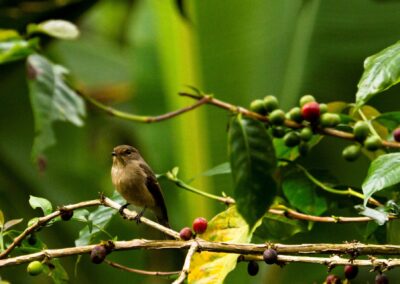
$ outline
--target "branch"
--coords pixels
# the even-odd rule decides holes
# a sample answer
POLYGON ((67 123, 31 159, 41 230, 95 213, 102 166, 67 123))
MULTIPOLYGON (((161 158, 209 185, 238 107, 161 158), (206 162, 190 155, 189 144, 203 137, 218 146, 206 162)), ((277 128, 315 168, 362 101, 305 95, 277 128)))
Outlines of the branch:
POLYGON ((167 272, 157 271, 151 271, 136 269, 130 268, 114 262, 105 259, 104 262, 113 267, 122 270, 132 273, 143 274, 141 275, 160 276, 168 276, 175 275, 180 273, 180 271, 171 271, 167 272))
POLYGON ((175 284, 180 284, 184 282, 186 278, 189 273, 191 260, 194 254, 197 250, 199 248, 199 244, 197 242, 193 242, 186 256, 182 270, 178 278, 172 283, 175 284))
MULTIPOLYGON (((132 250, 144 249, 149 250, 174 249, 189 249, 194 246, 198 246, 196 250, 205 251, 249 255, 262 256, 263 252, 268 248, 274 248, 277 252, 279 256, 294 254, 298 254, 302 255, 309 254, 347 254, 351 256, 368 255, 400 255, 400 245, 370 245, 358 243, 332 244, 323 243, 319 244, 294 244, 290 245, 282 244, 251 244, 239 243, 213 242, 198 239, 186 241, 174 240, 153 240, 135 239, 128 241, 119 241, 113 242, 114 246, 113 251, 132 250)), ((66 257, 76 255, 89 254, 95 245, 87 245, 85 246, 73 247, 57 249, 48 249, 34 253, 0 260, 0 267, 11 266, 38 260, 66 257)))

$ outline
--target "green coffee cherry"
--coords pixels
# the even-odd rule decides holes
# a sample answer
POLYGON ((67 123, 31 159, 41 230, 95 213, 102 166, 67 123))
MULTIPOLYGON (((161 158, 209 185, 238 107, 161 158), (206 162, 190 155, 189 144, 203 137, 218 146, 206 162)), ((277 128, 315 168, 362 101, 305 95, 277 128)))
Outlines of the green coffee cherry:
POLYGON ((314 102, 316 101, 314 97, 315 96, 309 95, 305 95, 301 97, 299 101, 300 107, 301 107, 306 104, 310 102, 314 102))
POLYGON ((265 97, 264 98, 264 106, 267 111, 267 112, 271 112, 276 109, 278 109, 279 105, 278 99, 274 96, 270 95, 265 97))
POLYGON ((306 141, 310 141, 313 135, 313 131, 308 127, 303 127, 305 128, 301 129, 300 134, 299 133, 301 140, 306 141))
POLYGON ((301 113, 301 109, 299 107, 295 107, 291 109, 288 113, 288 118, 296 122, 301 123, 303 119, 301 113))
POLYGON ((267 112, 265 108, 264 101, 259 99, 255 99, 257 100, 253 100, 250 105, 250 110, 254 112, 258 113, 262 115, 265 115, 267 112))
POLYGON ((292 132, 289 132, 283 137, 284 143, 287 147, 292 147, 297 146, 300 142, 300 137, 298 133, 294 131, 290 131, 292 132))
POLYGON ((357 141, 361 142, 365 140, 369 134, 370 130, 369 129, 368 123, 364 121, 357 121, 354 126, 353 131, 354 136, 357 141))
POLYGON ((37 261, 33 261, 29 263, 27 267, 27 271, 31 276, 35 276, 41 274, 43 270, 43 266, 41 262, 37 261))
POLYGON ((276 125, 282 125, 284 123, 285 119, 285 114, 281 109, 277 109, 273 111, 269 114, 269 119, 271 124, 276 125))
POLYGON ((299 154, 302 156, 306 156, 309 152, 310 148, 308 143, 302 142, 301 142, 298 147, 299 154))
POLYGON ((337 126, 340 122, 340 117, 338 114, 330 113, 324 113, 323 115, 322 113, 320 120, 322 128, 323 127, 333 127, 337 126))
POLYGON ((320 113, 323 114, 328 112, 328 108, 327 104, 321 103, 320 106, 320 113))
POLYGON ((284 127, 280 126, 274 126, 276 127, 272 127, 272 133, 273 137, 278 138, 282 138, 285 134, 286 132, 284 127))
POLYGON ((342 154, 343 158, 347 160, 348 161, 354 161, 360 156, 361 152, 361 147, 358 145, 350 145, 343 149, 342 154))
POLYGON ((364 145, 367 150, 371 151, 375 151, 382 147, 382 142, 380 138, 381 137, 375 136, 377 135, 373 135, 369 137, 364 141, 364 145))

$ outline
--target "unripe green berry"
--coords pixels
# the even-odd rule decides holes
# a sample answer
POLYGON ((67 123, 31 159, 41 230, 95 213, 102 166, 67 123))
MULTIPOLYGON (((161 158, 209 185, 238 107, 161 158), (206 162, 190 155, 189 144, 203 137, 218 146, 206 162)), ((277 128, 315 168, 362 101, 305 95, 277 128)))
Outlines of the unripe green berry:
POLYGON ((364 145, 367 150, 371 151, 375 151, 382 147, 382 142, 380 138, 381 137, 375 136, 377 135, 373 135, 371 136, 370 136, 364 141, 364 145))
POLYGON ((360 156, 361 152, 361 147, 358 145, 350 145, 343 149, 342 154, 343 158, 347 160, 348 161, 354 161, 360 156))
POLYGON ((299 107, 295 107, 291 109, 288 113, 288 118, 296 122, 301 123, 303 119, 301 113, 301 109, 299 107))
POLYGON ((255 99, 257 100, 253 100, 250 105, 250 110, 254 112, 258 113, 262 115, 265 115, 267 112, 265 108, 264 101, 260 99, 255 99))
POLYGON ((303 127, 305 128, 301 129, 300 134, 299 133, 301 140, 306 141, 310 141, 313 135, 313 131, 308 127, 303 127))
POLYGON ((354 136, 357 141, 361 142, 365 140, 369 134, 370 130, 369 129, 368 123, 364 121, 357 121, 354 126, 353 131, 354 136))
POLYGON ((272 127, 272 133, 273 137, 278 138, 282 138, 285 134, 286 132, 284 127, 280 126, 276 126, 272 127))
POLYGON ((293 131, 292 131, 290 132, 289 132, 283 137, 284 143, 287 147, 292 147, 297 146, 300 142, 300 137, 298 133, 293 131))
POLYGON ((301 97, 299 101, 300 107, 301 107, 310 102, 314 102, 316 101, 314 97, 315 96, 309 95, 305 95, 301 97))
POLYGON ((269 120, 271 124, 276 125, 282 125, 284 123, 285 119, 285 114, 281 109, 277 109, 273 111, 269 114, 269 120))
POLYGON ((264 98, 264 106, 267 111, 267 112, 271 112, 276 109, 278 109, 279 105, 278 99, 275 96, 269 95, 265 97, 264 98))
POLYGON ((325 113, 323 114, 322 114, 320 119, 321 125, 321 126, 326 127, 334 127, 340 123, 340 117, 338 114, 330 113, 325 113))
POLYGON ((43 264, 41 262, 37 261, 33 261, 29 263, 27 267, 27 271, 31 276, 35 276, 41 274, 43 270, 43 264))
POLYGON ((327 104, 321 103, 320 105, 319 103, 320 109, 320 113, 323 114, 328 112, 328 108, 327 104))

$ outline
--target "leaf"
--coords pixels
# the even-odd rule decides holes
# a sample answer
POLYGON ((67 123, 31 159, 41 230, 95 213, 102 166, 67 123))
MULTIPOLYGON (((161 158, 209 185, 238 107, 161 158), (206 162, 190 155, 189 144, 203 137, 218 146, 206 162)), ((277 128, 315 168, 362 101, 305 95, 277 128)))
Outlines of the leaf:
POLYGON ((87 222, 89 217, 90 213, 87 209, 82 209, 78 210, 74 210, 74 213, 72 219, 76 221, 85 222, 87 222))
POLYGON ((18 224, 22 222, 23 220, 23 218, 19 218, 21 219, 13 219, 8 221, 4 224, 4 228, 2 229, 5 231, 18 224))
POLYGON ((400 112, 386 112, 388 113, 384 113, 375 118, 375 122, 376 121, 385 126, 390 131, 392 131, 398 127, 399 127, 400 123, 400 112))
POLYGON ((272 176, 276 168, 276 162, 275 151, 272 143, 272 139, 265 127, 261 122, 243 117, 239 114, 231 120, 228 136, 230 162, 231 166, 234 185, 234 197, 237 203, 237 207, 239 212, 244 218, 251 228, 263 216, 271 203, 276 193, 276 184, 272 176))
POLYGON ((311 181, 306 176, 303 171, 295 170, 290 170, 283 179, 282 186, 283 191, 290 204, 299 210, 308 214, 315 215, 319 216, 326 211, 328 207, 326 199, 318 194, 317 193, 318 187, 311 181))
MULTIPOLYGON (((235 268, 237 263, 238 254, 219 253, 207 252, 204 251, 199 253, 195 253, 191 260, 190 272, 188 276, 188 282, 194 284, 211 284, 222 283, 229 272, 235 268)), ((249 228, 245 221, 237 211, 235 206, 231 206, 227 210, 220 213, 213 218, 209 223, 206 232, 201 235, 201 238, 210 241, 214 241, 230 243, 247 243, 250 241, 249 228)))
POLYGON ((67 121, 77 126, 81 126, 84 124, 82 118, 86 115, 84 100, 74 92, 64 81, 64 75, 69 72, 62 66, 53 64, 45 58, 39 55, 35 54, 29 56, 27 61, 28 83, 30 94, 30 98, 34 116, 36 134, 32 150, 32 156, 35 158, 47 148, 55 143, 55 139, 52 127, 52 123, 56 120, 67 121))
POLYGON ((383 189, 391 186, 396 184, 400 182, 400 153, 390 153, 392 154, 381 155, 371 163, 368 172, 367 176, 363 183, 362 188, 364 195, 364 206, 366 205, 369 198, 375 193, 383 189))
POLYGON ((64 284, 69 282, 69 278, 68 274, 64 268, 61 264, 59 259, 51 259, 47 265, 45 265, 45 269, 44 272, 49 274, 48 275, 52 278, 54 284, 64 284))
POLYGON ((38 46, 38 39, 33 39, 27 40, 17 37, 10 37, 3 35, 4 31, 0 31, 0 64, 15 61, 26 58, 30 54, 34 53, 38 46))
POLYGON ((259 227, 255 230, 254 235, 260 238, 265 241, 281 241, 289 238, 298 233, 308 231, 307 226, 307 222, 299 220, 286 218, 288 217, 267 213, 262 220, 262 222, 259 227))
POLYGON ((388 215, 388 213, 373 209, 365 206, 359 205, 355 206, 355 207, 359 212, 359 214, 372 218, 378 225, 382 225, 389 220, 388 215))
MULTIPOLYGON (((95 210, 90 213, 87 219, 87 224, 84 228, 80 230, 79 234, 79 238, 75 240, 75 246, 81 246, 91 244, 92 240, 101 233, 103 232, 113 216, 118 212, 114 209, 108 207, 100 206, 95 210)), ((111 199, 121 204, 125 202, 121 196, 115 191, 111 199)))
POLYGON ((47 215, 51 213, 53 209, 52 208, 52 204, 46 199, 39 197, 37 197, 30 195, 29 203, 32 208, 35 209, 39 208, 43 211, 44 215, 47 215))
POLYGON ((226 174, 230 174, 231 172, 231 170, 229 162, 224 162, 226 163, 223 163, 214 167, 215 168, 210 169, 203 173, 201 174, 204 176, 210 176, 226 174))
POLYGON ((0 210, 0 227, 3 227, 5 220, 4 215, 2 210, 0 210))
POLYGON ((48 20, 38 24, 32 24, 28 25, 28 34, 30 35, 34 33, 41 33, 46 34, 53 37, 66 40, 72 40, 76 39, 79 35, 79 31, 77 27, 72 23, 68 21, 62 20, 48 20))
MULTIPOLYGON (((287 159, 292 161, 296 159, 300 156, 298 149, 298 147, 288 147, 284 144, 284 140, 282 139, 274 138, 273 141, 274 146, 276 153, 276 157, 279 159, 287 159)), ((324 136, 320 135, 313 135, 311 139, 308 143, 310 149, 311 149, 315 146, 321 141, 324 136)))
POLYGON ((363 105, 376 94, 381 92, 400 82, 400 41, 395 44, 388 47, 378 53, 367 58, 364 62, 364 72, 358 84, 358 90, 356 94, 356 109, 363 105))

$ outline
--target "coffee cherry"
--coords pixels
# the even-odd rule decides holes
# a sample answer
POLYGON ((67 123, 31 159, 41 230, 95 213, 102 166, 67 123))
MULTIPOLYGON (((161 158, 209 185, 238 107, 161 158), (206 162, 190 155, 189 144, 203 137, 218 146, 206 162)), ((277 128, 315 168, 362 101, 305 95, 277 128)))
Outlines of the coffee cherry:
POLYGON ((70 220, 73 216, 73 210, 61 210, 61 219, 65 221, 66 221, 70 220))
POLYGON ((248 264, 247 269, 248 273, 250 276, 254 276, 257 275, 257 274, 259 270, 259 266, 257 262, 255 261, 249 261, 248 264))
POLYGON ((357 276, 359 268, 357 267, 359 266, 350 265, 346 265, 344 268, 344 273, 346 278, 350 280, 355 278, 357 276))
POLYGON ((27 272, 30 274, 28 275, 35 276, 41 274, 43 270, 43 266, 41 262, 37 261, 33 261, 29 263, 27 267, 27 272))
POLYGON ((274 126, 276 127, 272 127, 272 135, 277 138, 282 138, 285 134, 286 132, 284 127, 280 126, 274 126))
POLYGON ((208 223, 206 219, 201 217, 197 218, 193 221, 193 229, 196 234, 201 234, 205 232, 207 228, 208 223))
POLYGON ((298 133, 294 131, 290 131, 292 132, 289 132, 283 137, 284 143, 287 147, 292 147, 297 146, 300 142, 300 137, 298 133))
POLYGON ((191 239, 193 234, 191 229, 188 227, 183 227, 185 228, 181 229, 180 234, 180 238, 183 240, 189 240, 191 239))
POLYGON ((313 131, 308 127, 304 127, 300 132, 300 136, 301 140, 306 141, 310 141, 313 135, 313 131))
POLYGON ((340 284, 342 283, 340 277, 336 275, 331 274, 327 276, 325 282, 327 284, 340 284))
POLYGON ((267 112, 265 108, 264 101, 259 99, 255 99, 257 100, 252 101, 250 105, 250 110, 254 112, 258 113, 262 115, 265 115, 267 112))
POLYGON ((375 278, 375 283, 378 284, 389 284, 389 280, 387 276, 384 274, 378 274, 375 278))
POLYGON ((368 123, 364 121, 357 121, 354 126, 353 131, 354 136, 357 141, 361 142, 365 140, 369 134, 370 130, 369 129, 368 123))
POLYGON ((269 120, 271 124, 276 125, 282 125, 284 123, 285 119, 285 113, 280 109, 274 109, 269 115, 269 120))
POLYGON ((396 142, 400 142, 400 128, 398 128, 394 130, 393 133, 393 137, 396 142))
POLYGON ((301 114, 303 119, 312 122, 317 122, 320 116, 320 108, 318 103, 316 102, 310 102, 305 104, 304 104, 301 109, 301 114))
POLYGON ((97 245, 91 250, 90 257, 92 262, 96 264, 100 264, 105 258, 107 254, 107 250, 105 246, 101 245, 97 245))
POLYGON ((278 259, 278 255, 276 251, 277 250, 271 249, 266 249, 263 254, 263 258, 266 264, 272 264, 277 263, 278 259))
POLYGON ((35 233, 34 235, 33 233, 29 235, 27 239, 28 244, 32 246, 33 246, 37 243, 37 239, 35 233))
POLYGON ((321 103, 320 106, 320 113, 323 114, 328 112, 328 108, 327 104, 321 103))
POLYGON ((299 107, 295 107, 291 109, 288 113, 288 118, 296 122, 301 123, 303 119, 301 115, 301 111, 299 107))
POLYGON ((361 147, 358 145, 349 145, 351 146, 347 146, 342 152, 342 155, 345 160, 350 161, 354 161, 360 156, 361 152, 361 147))
POLYGON ((364 145, 367 150, 371 151, 375 151, 382 147, 382 142, 380 138, 381 137, 375 136, 377 135, 373 135, 369 137, 364 141, 364 145))
POLYGON ((278 109, 279 105, 278 99, 274 96, 270 95, 265 97, 264 98, 264 106, 267 111, 267 112, 271 112, 276 109, 278 109))
POLYGON ((337 126, 340 122, 340 117, 338 114, 330 113, 325 113, 321 115, 321 126, 326 127, 333 127, 337 126))
POLYGON ((315 102, 316 101, 314 97, 311 95, 305 95, 301 97, 299 101, 300 107, 302 107, 306 104, 311 102, 315 102))
POLYGON ((303 142, 299 144, 298 149, 300 155, 302 156, 306 156, 308 153, 310 148, 308 144, 304 142, 303 142))

